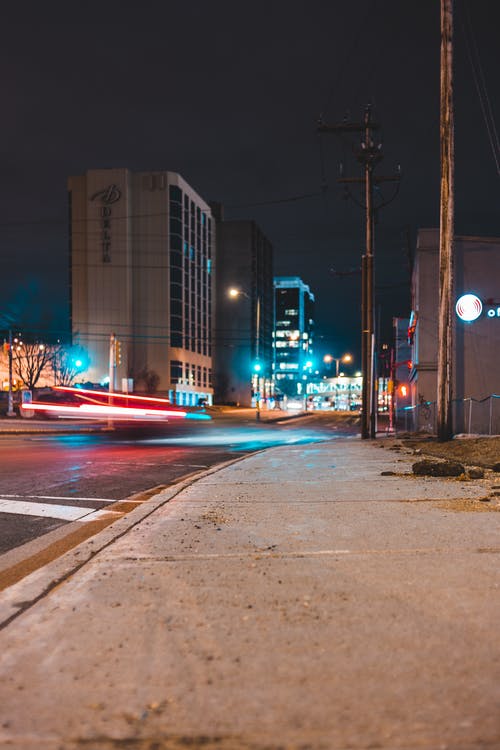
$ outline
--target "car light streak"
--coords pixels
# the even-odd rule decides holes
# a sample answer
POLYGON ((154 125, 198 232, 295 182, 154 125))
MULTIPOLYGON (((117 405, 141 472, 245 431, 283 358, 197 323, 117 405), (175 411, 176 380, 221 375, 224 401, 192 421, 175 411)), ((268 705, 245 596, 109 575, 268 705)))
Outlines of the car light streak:
POLYGON ((126 399, 127 401, 140 402, 147 402, 159 405, 171 405, 171 400, 157 397, 149 397, 132 394, 116 392, 103 391, 65 386, 54 386, 53 389, 55 391, 68 393, 81 398, 92 397, 90 400, 94 400, 103 397, 107 399, 111 397, 114 399, 126 399))
POLYGON ((70 416, 76 416, 82 418, 94 418, 99 417, 152 419, 155 420, 168 418, 172 417, 177 418, 186 418, 187 412, 182 411, 151 409, 142 409, 135 407, 127 407, 99 404, 83 404, 75 406, 71 406, 66 404, 53 404, 41 402, 32 402, 27 404, 21 404, 21 408, 27 411, 37 411, 50 412, 54 414, 70 416))
POLYGON ((187 411, 173 405, 169 399, 87 389, 65 386, 55 386, 52 390, 57 393, 66 394, 71 397, 71 402, 52 402, 36 401, 22 404, 21 408, 28 412, 41 412, 59 417, 71 417, 80 419, 105 418, 128 420, 128 419, 154 421, 167 420, 171 418, 180 419, 211 420, 210 416, 203 412, 187 411))

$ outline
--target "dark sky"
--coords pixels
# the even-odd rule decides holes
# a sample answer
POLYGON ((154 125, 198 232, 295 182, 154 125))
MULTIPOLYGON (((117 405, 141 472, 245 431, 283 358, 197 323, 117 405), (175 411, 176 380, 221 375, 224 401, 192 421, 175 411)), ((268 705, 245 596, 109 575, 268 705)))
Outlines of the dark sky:
MULTIPOLYGON (((275 274, 301 276, 317 297, 317 353, 359 352, 360 262, 364 239, 363 209, 344 198, 337 182, 339 161, 344 161, 346 174, 360 176, 349 139, 317 134, 318 117, 337 123, 346 116, 359 121, 368 102, 381 126, 384 155, 378 174, 392 174, 400 163, 403 176, 397 198, 379 212, 376 240, 376 271, 382 338, 388 338, 392 317, 409 315, 409 260, 418 227, 438 226, 439 206, 439 0, 359 0, 353 4, 338 0, 199 1, 69 2, 10 4, 2 9, 2 43, 0 47, 2 82, 0 221, 2 298, 0 313, 48 332, 65 329, 67 313, 67 176, 95 168, 117 166, 178 171, 206 199, 224 203, 226 218, 254 218, 275 246, 275 274), (288 202, 283 199, 310 194, 314 196, 288 202)), ((462 0, 456 6, 455 66, 456 108, 456 232, 499 236, 499 175, 475 85, 464 36, 472 30, 493 116, 499 115, 499 3, 495 0, 462 0)), ((391 198, 392 187, 384 186, 383 199, 391 198)))

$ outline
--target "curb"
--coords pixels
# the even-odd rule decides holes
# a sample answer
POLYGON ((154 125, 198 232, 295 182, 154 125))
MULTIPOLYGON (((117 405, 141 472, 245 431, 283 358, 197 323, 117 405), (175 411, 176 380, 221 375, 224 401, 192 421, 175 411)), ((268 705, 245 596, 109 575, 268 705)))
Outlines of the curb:
MULTIPOLYGON (((185 489, 198 481, 227 467, 264 452, 269 449, 264 449, 220 463, 207 469, 188 476, 168 488, 161 490, 132 510, 111 523, 97 533, 64 552, 50 562, 41 564, 35 570, 3 590, 0 594, 0 631, 43 598, 53 589, 63 583, 89 562, 100 552, 178 495, 185 489)), ((43 549, 38 555, 43 556, 43 549)), ((142 494, 146 494, 149 490, 145 490, 142 494)))

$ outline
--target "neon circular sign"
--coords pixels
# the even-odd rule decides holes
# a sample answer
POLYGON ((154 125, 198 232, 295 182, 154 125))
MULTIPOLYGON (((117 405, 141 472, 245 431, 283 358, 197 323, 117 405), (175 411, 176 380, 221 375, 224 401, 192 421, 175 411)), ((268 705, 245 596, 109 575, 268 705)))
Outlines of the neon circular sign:
POLYGON ((481 300, 474 294, 469 293, 461 296, 457 301, 455 309, 458 317, 465 322, 471 322, 477 319, 481 315, 483 307, 481 300))

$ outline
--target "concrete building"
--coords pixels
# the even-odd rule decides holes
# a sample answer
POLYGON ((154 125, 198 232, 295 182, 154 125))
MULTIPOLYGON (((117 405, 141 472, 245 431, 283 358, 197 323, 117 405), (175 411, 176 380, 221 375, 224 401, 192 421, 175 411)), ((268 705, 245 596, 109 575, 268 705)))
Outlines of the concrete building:
MULTIPOLYGON (((454 247, 453 355, 452 369, 453 427, 455 432, 500 433, 500 381, 499 366, 500 336, 500 238, 463 237, 456 236, 454 247)), ((409 331, 412 347, 411 387, 415 421, 414 428, 435 430, 435 406, 437 391, 438 311, 439 279, 439 230, 425 229, 419 232, 412 284, 412 312, 409 331)))
POLYGON ((217 281, 214 381, 216 402, 250 406, 267 398, 273 392, 272 375, 273 350, 272 341, 274 313, 273 308, 273 246, 254 221, 224 221, 221 208, 217 206, 219 220, 217 224, 216 274, 217 281), (232 298, 229 292, 234 289, 232 298))
POLYGON ((212 401, 212 371, 213 283, 212 263, 215 244, 215 229, 209 206, 179 174, 166 171, 142 172, 137 173, 122 168, 90 170, 85 175, 69 177, 71 288, 71 319, 73 340, 87 348, 91 365, 85 377, 94 382, 105 382, 106 377, 113 377, 118 390, 132 378, 134 390, 155 391, 167 395, 179 404, 197 404, 200 398, 212 401), (121 352, 121 361, 110 365, 110 336, 115 333, 121 352))
POLYGON ((313 367, 312 357, 313 353, 314 305, 314 296, 307 285, 298 277, 276 277, 274 281, 275 303, 275 326, 274 337, 275 359, 275 378, 277 391, 287 396, 305 396, 307 382, 311 375, 313 367))
POLYGON ((408 422, 409 416, 406 412, 412 405, 412 394, 410 384, 410 375, 412 367, 412 347, 410 341, 412 334, 413 317, 410 324, 410 318, 393 318, 394 345, 390 376, 393 378, 392 387, 392 416, 395 428, 404 428, 408 422))

